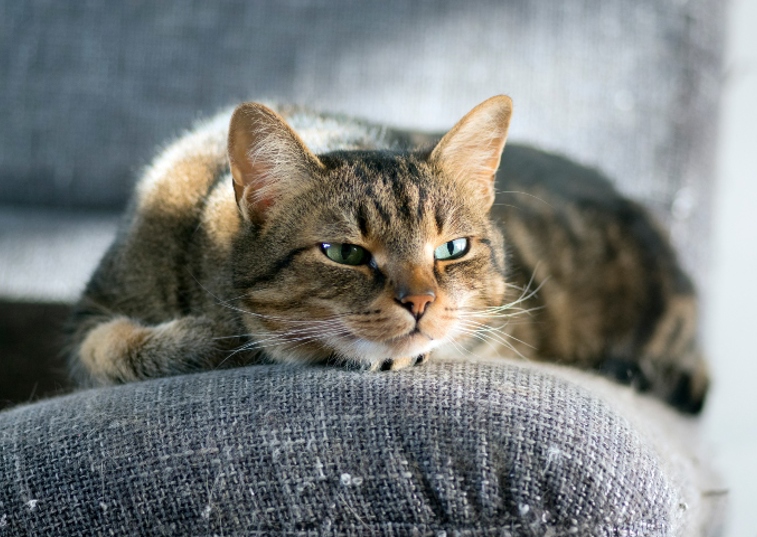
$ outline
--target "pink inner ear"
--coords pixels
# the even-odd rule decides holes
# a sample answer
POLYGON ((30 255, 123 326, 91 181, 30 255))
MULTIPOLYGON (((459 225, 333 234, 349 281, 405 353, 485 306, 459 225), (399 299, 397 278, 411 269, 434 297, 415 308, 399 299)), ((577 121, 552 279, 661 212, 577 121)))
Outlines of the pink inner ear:
POLYGON ((234 183, 235 194, 240 210, 246 219, 261 222, 265 219, 266 214, 282 195, 293 192, 323 164, 312 154, 299 137, 276 112, 258 103, 246 103, 239 106, 232 116, 229 129, 228 148, 229 161, 234 183))
POLYGON ((283 153, 294 153, 298 144, 296 136, 277 113, 263 106, 255 103, 246 103, 237 108, 232 117, 229 130, 228 149, 229 161, 234 183, 235 196, 241 212, 245 218, 255 221, 261 221, 276 199, 276 182, 287 177, 275 177, 283 170, 276 170, 277 162, 271 158, 279 157, 283 153), (271 144, 279 150, 272 155, 270 151, 266 151, 271 144))
POLYGON ((258 213, 262 213, 266 211, 274 204, 275 196, 272 188, 265 188, 265 185, 261 186, 256 186, 263 184, 262 180, 257 182, 249 184, 246 190, 248 192, 247 197, 247 201, 251 209, 258 213))
POLYGON ((494 199, 494 179, 506 140, 512 108, 512 101, 507 96, 496 96, 482 103, 471 111, 452 128, 436 146, 430 157, 450 177, 474 188, 481 196, 481 202, 491 205, 494 199))
POLYGON ((237 203, 244 217, 250 221, 261 222, 275 201, 275 194, 273 189, 267 183, 265 179, 267 174, 263 172, 256 173, 255 167, 250 167, 250 171, 244 174, 239 175, 244 178, 244 185, 234 180, 234 187, 237 203))

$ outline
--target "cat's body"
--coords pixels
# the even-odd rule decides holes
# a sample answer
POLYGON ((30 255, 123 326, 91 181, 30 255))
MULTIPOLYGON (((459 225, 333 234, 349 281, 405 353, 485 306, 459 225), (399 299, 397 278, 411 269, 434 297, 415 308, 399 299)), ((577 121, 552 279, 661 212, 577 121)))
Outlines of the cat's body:
POLYGON ((269 109, 259 105, 245 104, 234 113, 230 128, 227 115, 200 127, 165 150, 142 178, 118 237, 101 263, 76 310, 71 353, 74 372, 84 381, 119 382, 265 360, 353 364, 370 369, 398 368, 424 361, 428 353, 524 357, 604 370, 622 378, 625 374, 683 410, 698 411, 707 387, 706 370, 695 346, 696 306, 691 284, 678 266, 672 251, 641 207, 620 196, 600 175, 565 159, 522 146, 509 146, 498 166, 510 116, 510 99, 498 96, 477 107, 434 146, 432 137, 402 132, 336 116, 325 116, 294 108, 269 109), (496 200, 492 177, 497 168, 496 200))

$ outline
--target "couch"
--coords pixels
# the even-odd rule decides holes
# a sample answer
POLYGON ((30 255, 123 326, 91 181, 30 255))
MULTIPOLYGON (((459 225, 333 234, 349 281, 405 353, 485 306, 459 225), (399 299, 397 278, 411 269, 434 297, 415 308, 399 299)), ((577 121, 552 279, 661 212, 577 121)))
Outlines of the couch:
POLYGON ((723 488, 696 439, 698 423, 635 391, 590 374, 556 366, 503 360, 484 363, 435 362, 405 371, 369 374, 331 369, 268 365, 167 378, 116 387, 71 391, 60 355, 60 329, 71 305, 112 237, 136 176, 161 145, 200 118, 244 99, 272 99, 357 115, 405 128, 442 131, 474 105, 493 94, 508 93, 516 103, 510 138, 568 155, 611 176, 621 190, 648 205, 666 229, 700 288, 706 286, 710 205, 719 90, 724 6, 719 0, 620 0, 363 2, 304 0, 281 2, 63 3, 47 0, 1 1, 0 9, 0 372, 0 484, 0 537, 28 535, 588 535, 718 535, 724 512, 723 488))

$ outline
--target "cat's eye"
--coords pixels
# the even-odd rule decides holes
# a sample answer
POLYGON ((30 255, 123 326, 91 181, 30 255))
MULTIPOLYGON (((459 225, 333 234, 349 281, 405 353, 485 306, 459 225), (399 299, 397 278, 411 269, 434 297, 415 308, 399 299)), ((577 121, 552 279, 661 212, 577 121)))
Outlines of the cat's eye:
POLYGON ((371 255, 366 249, 356 245, 344 243, 321 243, 321 249, 328 258, 337 263, 354 266, 366 264, 370 261, 371 255))
POLYGON ((465 255, 469 249, 469 242, 467 238, 458 238, 443 244, 435 249, 434 254, 435 259, 440 260, 452 260, 457 259, 465 255))

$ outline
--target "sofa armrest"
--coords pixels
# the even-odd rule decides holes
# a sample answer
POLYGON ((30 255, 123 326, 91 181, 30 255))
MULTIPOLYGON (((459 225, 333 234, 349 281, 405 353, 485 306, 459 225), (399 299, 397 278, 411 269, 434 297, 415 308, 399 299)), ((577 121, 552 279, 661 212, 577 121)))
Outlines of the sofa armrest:
POLYGON ((218 371, 86 391, 0 412, 0 535, 241 535, 708 535, 716 529, 720 505, 705 465, 691 448, 691 422, 655 402, 585 373, 504 361, 496 364, 438 363, 411 370, 376 374, 277 365, 218 371))

